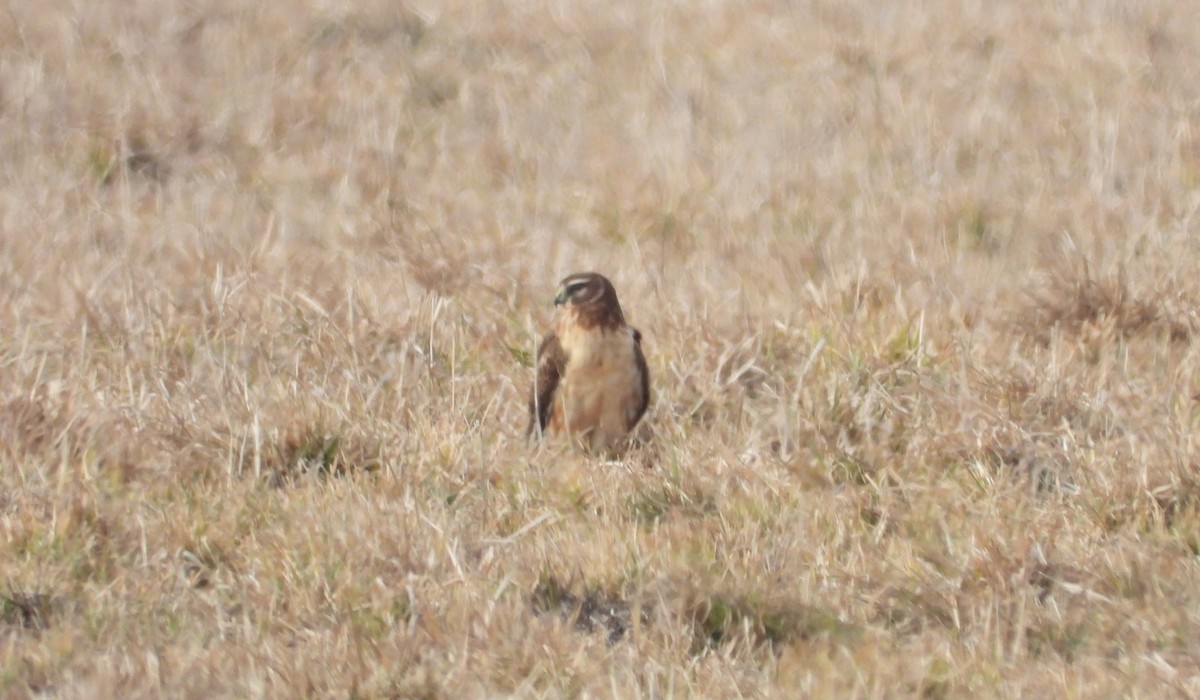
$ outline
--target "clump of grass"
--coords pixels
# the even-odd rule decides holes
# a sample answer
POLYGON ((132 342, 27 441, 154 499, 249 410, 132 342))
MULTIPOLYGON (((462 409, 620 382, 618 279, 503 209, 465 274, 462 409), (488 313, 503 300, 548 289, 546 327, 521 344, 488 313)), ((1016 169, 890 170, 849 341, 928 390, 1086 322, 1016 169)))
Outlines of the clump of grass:
POLYGON ((1057 451, 1030 443, 1025 443, 1018 446, 1009 446, 986 450, 983 461, 997 471, 1004 471, 1026 480, 1035 493, 1075 492, 1077 488, 1069 477, 1067 468, 1060 463, 1057 451))
POLYGON ((686 613, 694 631, 693 652, 697 653, 740 639, 752 646, 766 645, 774 647, 797 641, 809 641, 820 638, 830 638, 838 642, 853 640, 861 631, 857 626, 844 621, 836 614, 817 606, 803 603, 783 594, 774 593, 765 595, 730 592, 709 592, 695 591, 685 605, 686 613))
POLYGON ((953 611, 953 602, 926 588, 914 585, 895 585, 882 592, 875 602, 872 620, 887 627, 902 636, 913 635, 933 630, 951 629, 954 624, 953 611))
POLYGON ((662 482, 646 484, 631 495, 627 501, 628 510, 634 521, 651 526, 674 513, 689 517, 701 517, 718 512, 717 499, 695 484, 685 486, 676 479, 669 479, 662 482))
POLYGON ((129 435, 125 440, 115 441, 106 438, 113 430, 128 430, 128 420, 103 407, 75 405, 65 396, 52 396, 41 392, 33 396, 18 396, 0 405, 0 453, 40 465, 39 474, 44 477, 64 466, 82 466, 86 469, 101 472, 114 483, 127 483, 137 476, 145 439, 144 435, 129 435))
POLYGON ((52 447, 61 435, 65 425, 62 419, 42 401, 22 396, 11 399, 0 406, 0 440, 11 453, 37 453, 52 447))
POLYGON ((1085 260, 1072 267, 1063 266, 1050 274, 1044 284, 1030 292, 1026 305, 1015 315, 1014 322, 1019 330, 1042 345, 1048 344, 1055 333, 1077 336, 1088 331, 1112 334, 1119 338, 1130 338, 1142 335, 1158 335, 1175 342, 1188 341, 1195 333, 1195 323, 1191 317, 1180 312, 1169 294, 1161 292, 1138 292, 1131 288, 1128 274, 1123 267, 1114 274, 1099 276, 1093 274, 1090 264, 1085 260))
POLYGON ((1170 539, 1176 539, 1194 555, 1200 556, 1200 481, 1194 476, 1195 464, 1187 466, 1183 473, 1173 475, 1164 484, 1148 489, 1149 508, 1145 510, 1140 502, 1129 504, 1119 512, 1114 508, 1109 517, 1116 523, 1126 524, 1137 521, 1138 529, 1148 534, 1155 534, 1164 530, 1170 539))
POLYGON ((1192 472, 1180 476, 1174 483, 1154 489, 1151 494, 1156 504, 1161 511, 1164 524, 1168 527, 1175 527, 1182 523, 1196 520, 1200 513, 1200 481, 1193 474, 1196 468, 1193 464, 1188 471, 1192 472))
POLYGON ((623 597, 592 586, 573 586, 552 575, 541 577, 530 596, 530 602, 535 614, 557 614, 572 625, 577 630, 589 634, 598 631, 604 632, 609 643, 613 644, 623 639, 638 625, 646 625, 650 619, 650 609, 623 597))
POLYGON ((909 356, 897 356, 889 347, 887 358, 862 362, 854 360, 849 370, 838 375, 821 402, 814 405, 801 431, 801 440, 809 445, 818 463, 822 465, 829 483, 864 485, 876 479, 897 456, 905 454, 916 434, 913 427, 921 421, 920 416, 929 410, 929 389, 922 372, 911 366, 909 356))
POLYGON ((114 140, 111 144, 93 146, 88 152, 87 163, 90 172, 101 185, 111 186, 124 176, 137 176, 146 180, 161 183, 171 175, 171 167, 166 155, 150 146, 144 137, 137 134, 114 140))
POLYGON ((298 423, 281 435, 276 443, 264 450, 265 456, 260 467, 271 485, 281 486, 305 477, 315 477, 321 480, 346 476, 352 473, 371 473, 380 470, 379 450, 376 446, 359 442, 347 437, 344 431, 327 429, 321 422, 313 423, 298 423))
POLYGON ((27 630, 44 630, 49 628, 53 611, 52 596, 39 592, 24 592, 10 589, 9 591, 0 595, 0 624, 18 627, 27 630))

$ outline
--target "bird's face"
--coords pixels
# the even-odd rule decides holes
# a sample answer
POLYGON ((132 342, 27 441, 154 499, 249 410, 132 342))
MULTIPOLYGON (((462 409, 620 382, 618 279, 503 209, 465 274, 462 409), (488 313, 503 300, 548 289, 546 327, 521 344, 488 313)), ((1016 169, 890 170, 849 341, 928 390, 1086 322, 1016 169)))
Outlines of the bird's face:
POLYGON ((562 280, 554 300, 555 306, 571 305, 577 307, 598 302, 607 295, 611 295, 615 300, 615 291, 609 281, 600 274, 589 272, 572 274, 562 280))
POLYGON ((624 319, 614 287, 609 280, 602 275, 592 272, 571 274, 562 280, 553 303, 561 309, 560 318, 570 320, 585 328, 590 328, 598 325, 604 327, 615 327, 624 324, 624 319))

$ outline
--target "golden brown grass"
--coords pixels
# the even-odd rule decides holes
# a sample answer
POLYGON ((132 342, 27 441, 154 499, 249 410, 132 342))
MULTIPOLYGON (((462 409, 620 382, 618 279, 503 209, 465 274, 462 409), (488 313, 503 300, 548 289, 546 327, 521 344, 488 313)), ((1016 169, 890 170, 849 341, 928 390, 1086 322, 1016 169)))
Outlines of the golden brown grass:
POLYGON ((616 2, 74 3, 7 3, 0 21, 0 695, 66 697, 735 697, 1189 697, 1200 693, 1200 483, 1197 448, 1200 132, 1200 6, 1187 3, 616 2), (587 268, 609 274, 645 340, 656 389, 647 445, 614 464, 521 440, 530 359, 560 276, 587 268))

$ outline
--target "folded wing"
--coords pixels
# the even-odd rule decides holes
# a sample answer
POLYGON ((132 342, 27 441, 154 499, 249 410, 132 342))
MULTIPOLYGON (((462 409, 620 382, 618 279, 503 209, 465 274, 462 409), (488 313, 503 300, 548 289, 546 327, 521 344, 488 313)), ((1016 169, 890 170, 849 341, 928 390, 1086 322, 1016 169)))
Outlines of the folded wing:
POLYGON ((531 392, 529 406, 530 420, 525 437, 536 434, 540 435, 546 428, 565 365, 566 361, 565 354, 556 334, 552 331, 545 336, 537 351, 535 382, 531 392))

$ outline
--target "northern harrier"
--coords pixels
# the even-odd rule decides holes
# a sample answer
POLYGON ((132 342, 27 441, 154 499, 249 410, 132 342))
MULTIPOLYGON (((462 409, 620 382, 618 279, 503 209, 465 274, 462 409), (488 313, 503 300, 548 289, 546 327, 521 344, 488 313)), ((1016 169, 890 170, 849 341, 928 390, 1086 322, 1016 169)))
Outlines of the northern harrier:
POLYGON ((529 406, 530 422, 527 434, 564 433, 575 443, 591 451, 608 452, 619 450, 645 412, 650 400, 648 368, 641 347, 641 334, 626 323, 614 287, 608 279, 597 273, 574 273, 561 281, 554 303, 559 308, 555 326, 544 338, 537 351, 536 375, 529 406))

